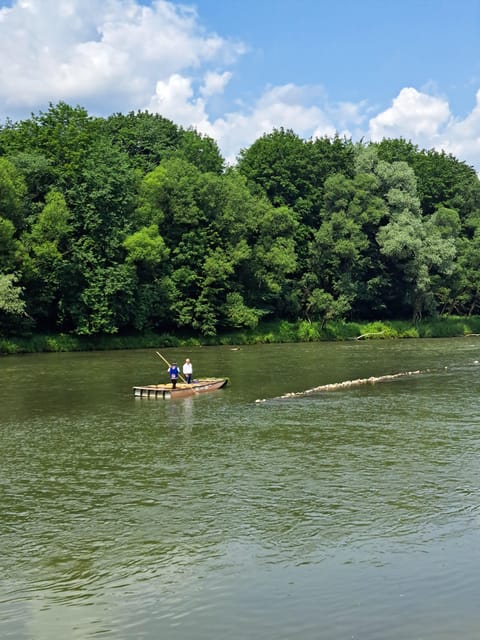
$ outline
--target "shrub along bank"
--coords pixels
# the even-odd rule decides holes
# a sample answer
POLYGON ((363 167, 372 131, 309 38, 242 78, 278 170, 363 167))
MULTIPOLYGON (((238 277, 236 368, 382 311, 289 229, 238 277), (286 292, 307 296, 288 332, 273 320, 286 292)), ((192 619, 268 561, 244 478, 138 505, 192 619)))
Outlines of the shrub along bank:
POLYGON ((280 321, 260 324, 256 329, 233 331, 216 335, 212 337, 165 333, 161 334, 149 333, 138 335, 76 336, 67 334, 37 335, 26 337, 0 337, 0 354, 9 354, 103 350, 229 345, 239 345, 302 342, 415 338, 442 338, 480 335, 480 316, 460 317, 449 316, 421 322, 415 324, 405 321, 348 322, 340 321, 325 324, 305 321, 295 322, 280 321))

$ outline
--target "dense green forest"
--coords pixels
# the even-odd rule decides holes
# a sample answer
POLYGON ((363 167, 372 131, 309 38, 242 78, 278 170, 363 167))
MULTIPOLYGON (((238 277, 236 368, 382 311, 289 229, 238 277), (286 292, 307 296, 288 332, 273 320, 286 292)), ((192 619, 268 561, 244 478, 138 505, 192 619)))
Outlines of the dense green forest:
POLYGON ((261 320, 303 320, 324 323, 333 320, 421 319, 442 314, 472 315, 480 311, 480 181, 474 169, 450 155, 420 148, 405 139, 384 140, 379 143, 356 143, 340 137, 303 140, 292 131, 280 129, 264 135, 240 153, 236 167, 226 167, 215 141, 149 112, 115 114, 107 118, 91 117, 85 109, 60 103, 23 121, 0 125, 0 332, 4 334, 59 332, 87 336, 183 330, 209 336, 234 328, 253 328, 261 320))

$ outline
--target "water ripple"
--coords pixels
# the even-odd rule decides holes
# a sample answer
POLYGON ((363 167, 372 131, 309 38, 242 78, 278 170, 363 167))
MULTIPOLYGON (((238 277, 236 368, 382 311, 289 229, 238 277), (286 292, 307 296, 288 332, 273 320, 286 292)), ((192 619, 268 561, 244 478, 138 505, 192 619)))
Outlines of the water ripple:
MULTIPOLYGON (((362 368, 395 357, 406 372, 417 361, 419 348, 426 368, 439 368, 446 359, 450 367, 440 375, 404 376, 391 384, 350 386, 337 394, 309 394, 276 402, 254 403, 255 385, 247 390, 252 366, 248 363, 244 379, 237 370, 238 394, 196 398, 194 403, 133 403, 129 397, 107 404, 101 388, 91 411, 75 400, 62 406, 12 407, 2 415, 0 463, 2 554, 0 558, 0 635, 7 640, 85 640, 95 636, 116 639, 169 637, 173 640, 247 637, 313 640, 323 634, 331 640, 357 636, 375 640, 402 640, 406 637, 474 640, 478 621, 475 584, 480 564, 478 548, 480 423, 479 400, 472 377, 477 370, 461 361, 474 347, 432 343, 431 349, 411 343, 401 347, 358 345, 358 351, 344 345, 324 345, 338 368, 338 379, 362 378, 362 368), (452 635, 454 618, 461 633, 452 635)), ((276 347, 255 360, 264 375, 282 367, 285 351, 276 347)), ((301 344, 290 358, 309 359, 309 352, 301 344)), ((273 380, 271 397, 283 394, 279 381, 273 380)), ((307 364, 309 375, 317 359, 314 352, 307 364)), ((235 358, 250 357, 244 349, 235 358)))

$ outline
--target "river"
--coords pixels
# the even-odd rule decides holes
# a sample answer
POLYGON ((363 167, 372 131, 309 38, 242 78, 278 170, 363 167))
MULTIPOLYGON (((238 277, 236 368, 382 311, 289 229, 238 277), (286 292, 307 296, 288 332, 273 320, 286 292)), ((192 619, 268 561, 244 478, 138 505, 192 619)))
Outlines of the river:
POLYGON ((380 341, 170 349, 161 352, 169 360, 191 357, 196 377, 229 376, 227 388, 194 398, 163 400, 133 398, 132 386, 167 381, 166 367, 153 350, 11 356, 0 358, 0 639, 5 640, 131 640, 319 640, 477 640, 480 627, 478 588, 480 569, 480 338, 380 341), (332 391, 278 398, 326 384, 411 371, 416 374, 332 391))

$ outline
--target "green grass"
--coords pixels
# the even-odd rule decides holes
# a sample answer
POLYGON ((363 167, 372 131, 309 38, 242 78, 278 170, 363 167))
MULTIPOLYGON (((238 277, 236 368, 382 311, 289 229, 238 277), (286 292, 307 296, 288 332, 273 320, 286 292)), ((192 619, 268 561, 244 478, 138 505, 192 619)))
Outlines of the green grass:
POLYGON ((472 334, 480 334, 480 316, 463 317, 451 316, 422 321, 416 325, 407 321, 350 322, 338 321, 327 323, 323 329, 320 323, 277 321, 264 322, 254 329, 241 329, 234 331, 220 333, 213 337, 203 337, 199 335, 192 335, 164 333, 160 334, 150 333, 126 336, 116 335, 86 337, 67 334, 37 335, 26 337, 0 337, 0 354, 13 354, 26 353, 153 348, 225 345, 237 345, 300 342, 339 341, 359 339, 367 340, 417 338, 440 338, 466 336, 472 334))

